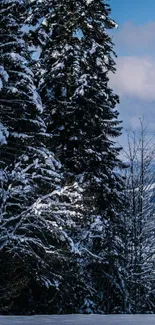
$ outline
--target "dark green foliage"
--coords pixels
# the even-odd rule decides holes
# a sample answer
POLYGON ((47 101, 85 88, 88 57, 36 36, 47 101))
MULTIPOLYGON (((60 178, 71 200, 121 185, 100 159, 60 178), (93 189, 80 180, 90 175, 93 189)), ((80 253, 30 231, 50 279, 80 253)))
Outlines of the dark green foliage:
POLYGON ((124 183, 120 171, 123 166, 118 157, 120 150, 115 141, 122 132, 116 106, 119 102, 118 96, 114 94, 109 85, 109 72, 115 72, 113 44, 106 31, 116 26, 110 16, 111 10, 105 1, 98 0, 94 1, 79 0, 23 1, 0 1, 0 139, 1 151, 0 162, 2 170, 0 197, 1 202, 0 247, 0 289, 1 313, 27 314, 32 313, 110 313, 127 311, 128 292, 126 285, 127 268, 125 240, 126 232, 124 221, 124 183), (38 62, 31 59, 29 45, 38 46, 41 54, 38 62), (22 26, 31 23, 30 31, 26 32, 22 26))
MULTIPOLYGON (((120 271, 124 267, 123 252, 123 241, 124 229, 122 207, 124 200, 122 193, 124 184, 121 176, 116 172, 122 165, 118 157, 120 149, 115 144, 113 140, 120 135, 121 129, 117 111, 115 107, 118 102, 118 98, 109 87, 108 72, 115 72, 113 45, 110 38, 107 34, 107 30, 116 26, 110 17, 110 7, 103 1, 93 1, 89 3, 85 1, 45 1, 41 3, 42 12, 46 13, 39 27, 35 33, 41 46, 40 67, 38 71, 38 87, 44 106, 44 118, 46 122, 48 133, 52 136, 47 145, 57 155, 67 171, 71 179, 80 182, 84 192, 84 212, 82 226, 82 236, 79 237, 80 247, 89 257, 85 266, 85 257, 82 262, 83 272, 88 268, 91 275, 91 285, 94 289, 94 296, 104 296, 101 311, 106 312, 113 312, 118 303, 118 310, 123 311, 124 290, 124 272, 120 271), (109 306, 107 299, 111 302, 113 306, 109 306), (86 233, 89 233, 85 242, 86 233), (102 286, 99 284, 102 278, 102 286), (96 267, 99 273, 95 272, 96 267)), ((88 294, 88 299, 93 307, 87 308, 91 311, 100 310, 99 304, 95 307, 92 296, 88 294)))
POLYGON ((28 47, 24 40, 24 33, 21 28, 28 14, 25 1, 0 1, 0 8, 0 121, 0 237, 0 260, 1 264, 0 281, 0 313, 30 313, 42 311, 49 288, 53 288, 52 295, 57 295, 57 281, 64 283, 65 267, 69 269, 70 257, 72 250, 72 241, 69 236, 70 228, 74 229, 74 222, 71 217, 73 209, 80 215, 79 203, 81 195, 76 185, 64 186, 64 179, 60 163, 46 147, 46 128, 42 116, 42 104, 34 83, 34 76, 29 67, 30 57, 28 47), (40 293, 40 300, 36 292, 40 293), (25 297, 29 297, 27 303, 25 297))

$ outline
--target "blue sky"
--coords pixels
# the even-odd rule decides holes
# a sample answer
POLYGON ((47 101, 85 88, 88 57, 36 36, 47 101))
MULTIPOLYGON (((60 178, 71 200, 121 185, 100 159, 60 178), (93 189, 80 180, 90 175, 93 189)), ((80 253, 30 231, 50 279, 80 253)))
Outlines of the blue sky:
MULTIPOLYGON (((123 121, 124 130, 128 128, 139 128, 139 118, 143 117, 148 125, 149 131, 151 135, 155 134, 155 0, 108 0, 112 10, 112 18, 118 23, 119 27, 118 29, 112 32, 113 37, 113 41, 115 44, 115 51, 118 56, 116 60, 116 74, 110 77, 110 81, 113 89, 120 97, 120 104, 117 109, 120 113, 120 117, 123 121)), ((126 145, 124 133, 121 139, 122 146, 126 145)))
POLYGON ((145 23, 149 21, 154 19, 155 13, 155 0, 110 0, 109 3, 111 6, 112 10, 112 14, 115 19, 120 24, 127 21, 128 20, 132 21, 138 24, 145 23))

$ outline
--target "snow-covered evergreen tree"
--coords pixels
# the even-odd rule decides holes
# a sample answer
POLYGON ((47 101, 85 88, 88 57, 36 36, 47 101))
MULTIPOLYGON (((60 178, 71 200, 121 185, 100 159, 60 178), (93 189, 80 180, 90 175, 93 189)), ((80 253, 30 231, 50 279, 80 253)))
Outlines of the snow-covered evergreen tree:
POLYGON ((1 1, 0 21, 0 81, 1 85, 0 89, 1 93, 0 102, 0 118, 5 127, 6 125, 9 136, 7 140, 8 145, 5 148, 5 155, 3 151, 3 159, 12 162, 14 158, 19 156, 24 149, 27 142, 33 146, 34 142, 34 134, 46 130, 43 122, 39 115, 42 110, 42 105, 33 82, 33 74, 29 68, 28 65, 29 56, 26 45, 22 37, 22 33, 20 29, 24 20, 25 6, 24 1, 18 1, 9 2, 11 1, 1 1), (19 150, 18 144, 21 145, 19 150))
POLYGON ((76 183, 66 187, 60 163, 46 147, 46 129, 45 124, 41 116, 42 112, 42 104, 34 83, 34 76, 29 67, 30 55, 23 36, 22 26, 27 17, 26 2, 19 0, 11 1, 1 0, 0 5, 0 185, 0 305, 0 313, 7 313, 45 312, 45 303, 48 289, 50 293, 51 305, 46 304, 46 310, 59 312, 57 301, 58 292, 62 297, 61 290, 65 281, 65 275, 69 269, 71 256, 75 254, 74 242, 70 237, 71 229, 74 229, 74 216, 76 210, 76 218, 80 216, 82 192, 76 183))
POLYGON ((86 265, 91 272, 97 294, 100 298, 101 309, 108 312, 113 311, 117 301, 122 310, 124 296, 123 273, 121 266, 122 242, 120 236, 124 231, 121 212, 123 183, 121 176, 115 170, 121 166, 118 156, 120 149, 115 146, 114 139, 120 135, 121 130, 117 111, 115 107, 118 102, 118 98, 109 87, 108 73, 115 70, 113 45, 106 31, 117 26, 110 16, 110 8, 106 1, 68 1, 64 0, 50 1, 38 1, 34 11, 34 17, 39 18, 40 23, 35 32, 38 38, 38 43, 41 48, 40 67, 38 71, 38 86, 45 110, 44 114, 47 125, 48 133, 52 135, 52 140, 49 136, 48 148, 52 149, 57 155, 67 171, 71 182, 75 179, 80 182, 84 190, 85 214, 82 221, 84 242, 87 230, 89 241, 87 237, 88 249, 84 248, 91 257, 97 256, 86 265), (44 15, 39 17, 37 9, 37 4, 41 7, 40 11, 44 15), (98 221, 100 225, 100 231, 97 226, 98 221), (91 224, 95 224, 93 229, 91 224))

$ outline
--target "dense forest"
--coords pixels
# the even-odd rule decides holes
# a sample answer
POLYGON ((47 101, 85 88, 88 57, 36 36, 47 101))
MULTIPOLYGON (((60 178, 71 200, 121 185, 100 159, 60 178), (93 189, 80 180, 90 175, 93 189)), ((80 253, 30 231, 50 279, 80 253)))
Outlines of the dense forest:
POLYGON ((155 230, 153 193, 154 185, 154 148, 147 138, 145 122, 140 119, 140 133, 128 132, 128 151, 124 153, 117 141, 122 132, 122 124, 119 118, 119 98, 110 87, 109 73, 115 73, 115 53, 110 31, 117 26, 111 15, 110 5, 104 0, 0 0, 0 7, 0 314, 27 314, 104 313, 142 313, 155 312, 155 230))

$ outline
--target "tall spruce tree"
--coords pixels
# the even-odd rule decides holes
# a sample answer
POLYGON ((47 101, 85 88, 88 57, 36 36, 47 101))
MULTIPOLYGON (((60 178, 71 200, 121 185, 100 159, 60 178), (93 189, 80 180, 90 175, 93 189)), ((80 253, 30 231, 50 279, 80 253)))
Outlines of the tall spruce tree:
POLYGON ((82 184, 84 190, 85 214, 81 223, 84 229, 81 245, 81 249, 90 256, 85 265, 85 272, 90 272, 90 282, 95 291, 94 295, 97 302, 93 303, 89 296, 83 306, 87 305, 87 310, 99 311, 100 306, 102 311, 109 312, 116 310, 124 310, 126 300, 122 254, 124 250, 121 236, 124 232, 122 215, 123 183, 121 176, 116 172, 122 165, 118 158, 120 148, 116 147, 114 139, 120 135, 121 129, 117 111, 115 107, 118 102, 118 97, 113 92, 109 85, 108 72, 115 72, 113 45, 107 30, 116 27, 115 23, 110 16, 111 11, 109 5, 104 1, 99 0, 93 1, 80 0, 75 1, 57 0, 34 2, 34 23, 39 18, 40 23, 34 34, 41 49, 40 64, 38 71, 38 86, 45 110, 44 117, 47 123, 48 133, 52 135, 52 141, 49 137, 48 147, 53 150, 65 167, 71 182, 75 179, 82 184), (88 302, 94 307, 89 309, 88 302), (87 242, 87 248, 83 246, 85 241, 87 242), (43 17, 39 16, 39 12, 43 13, 43 17), (86 240, 86 233, 89 234, 86 240), (97 219, 100 225, 99 229, 97 219))
POLYGON ((42 110, 42 104, 34 83, 34 76, 29 67, 30 56, 27 45, 24 40, 22 27, 27 15, 26 2, 18 0, 12 1, 1 0, 0 5, 0 313, 7 313, 48 312, 59 312, 61 307, 57 305, 60 296, 63 303, 65 299, 61 290, 64 285, 64 276, 69 267, 70 256, 74 254, 74 244, 70 236, 71 228, 74 228, 74 222, 72 218, 76 209, 78 214, 81 195, 79 188, 74 183, 71 189, 65 186, 60 164, 55 158, 53 153, 46 148, 46 126, 41 116, 42 110), (47 297, 53 301, 50 305, 47 297))

